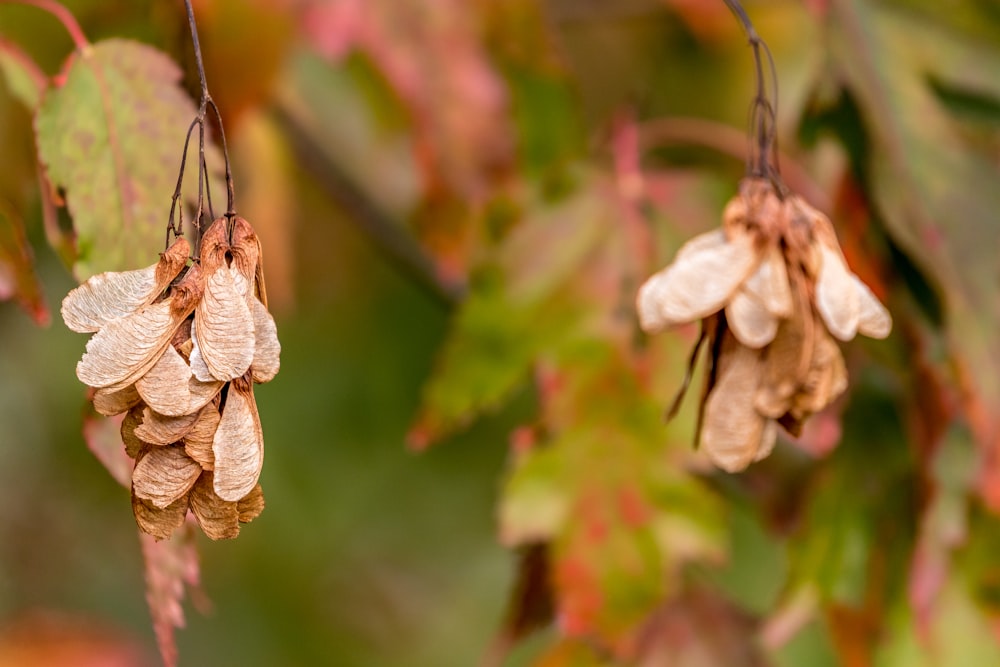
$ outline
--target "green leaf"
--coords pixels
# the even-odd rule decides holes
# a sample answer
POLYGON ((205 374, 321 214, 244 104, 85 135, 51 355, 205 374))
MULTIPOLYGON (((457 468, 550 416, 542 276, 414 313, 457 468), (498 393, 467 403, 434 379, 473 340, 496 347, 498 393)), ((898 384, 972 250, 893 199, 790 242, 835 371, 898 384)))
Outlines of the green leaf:
MULTIPOLYGON (((39 155, 53 184, 64 191, 77 234, 79 255, 74 270, 80 280, 95 273, 149 265, 163 245, 167 219, 186 132, 197 111, 179 84, 182 72, 165 54, 140 43, 116 39, 101 42, 75 55, 61 87, 51 89, 41 102, 36 121, 39 155)), ((197 136, 189 152, 185 197, 191 198, 197 195, 197 136)), ((217 213, 224 207, 224 188, 213 187, 217 213)), ((222 167, 215 154, 208 156, 210 169, 222 167)))
POLYGON ((499 247, 491 266, 484 270, 455 317, 431 379, 424 388, 421 412, 411 433, 411 441, 421 446, 461 427, 480 414, 498 408, 528 377, 536 359, 542 352, 557 349, 572 332, 581 315, 579 299, 567 298, 559 290, 573 283, 586 268, 587 256, 599 245, 607 220, 594 197, 584 192, 523 221, 499 247))
MULTIPOLYGON (((952 34, 917 14, 858 0, 837 0, 832 6, 828 23, 832 58, 846 86, 861 108, 871 142, 868 158, 872 195, 893 239, 940 291, 946 304, 948 332, 953 352, 969 369, 998 367, 1000 350, 995 333, 1000 323, 994 246, 983 239, 992 239, 1000 206, 1000 169, 988 147, 964 137, 931 83, 935 81, 996 98, 1000 89, 993 74, 1000 65, 1000 51, 994 43, 977 42, 952 34)), ((995 416, 1000 405, 1000 377, 995 373, 970 373, 975 390, 995 416)), ((981 440, 987 438, 997 418, 991 417, 991 423, 974 425, 981 440)))
POLYGON ((13 95, 17 99, 30 110, 35 110, 38 106, 47 85, 45 77, 40 68, 16 45, 0 38, 0 75, 5 79, 7 87, 13 95))

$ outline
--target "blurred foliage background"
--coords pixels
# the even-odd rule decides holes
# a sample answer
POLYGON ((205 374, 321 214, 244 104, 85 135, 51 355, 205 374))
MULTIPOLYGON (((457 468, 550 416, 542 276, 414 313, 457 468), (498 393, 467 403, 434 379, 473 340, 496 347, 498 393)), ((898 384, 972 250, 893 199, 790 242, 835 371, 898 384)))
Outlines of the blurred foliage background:
MULTIPOLYGON (((742 175, 753 72, 745 35, 723 3, 704 0, 198 0, 195 4, 210 89, 225 119, 240 212, 255 225, 264 246, 268 290, 283 345, 282 373, 256 393, 266 438, 266 511, 232 543, 200 542, 202 589, 189 595, 187 625, 177 636, 182 665, 497 665, 515 638, 507 665, 983 665, 1000 663, 1000 428, 996 215, 1000 204, 1000 8, 990 0, 748 0, 745 7, 774 54, 780 87, 779 129, 783 175, 790 187, 832 217, 852 268, 889 305, 897 324, 890 340, 845 346, 852 388, 795 442, 784 438, 771 458, 736 476, 714 472, 691 448, 694 397, 668 426, 660 417, 681 381, 695 330, 684 329, 648 340, 638 334, 631 302, 640 281, 666 263, 686 237, 713 227, 742 175)), ((82 434, 86 393, 72 373, 85 341, 61 326, 57 304, 81 276, 82 258, 118 241, 112 210, 98 234, 67 241, 73 217, 50 209, 38 167, 31 108, 14 54, 26 54, 44 73, 44 87, 59 86, 74 43, 50 14, 15 2, 0 2, 0 297, 0 459, 0 665, 149 665, 158 663, 144 599, 143 563, 126 495, 89 452, 82 434)), ((181 65, 189 92, 198 90, 183 6, 173 0, 65 0, 91 43, 121 37, 153 45, 181 65)), ((161 235, 172 193, 163 191, 153 228, 161 235)), ((183 125, 167 172, 171 181, 182 151, 183 125)), ((160 246, 139 249, 152 262, 160 246)))

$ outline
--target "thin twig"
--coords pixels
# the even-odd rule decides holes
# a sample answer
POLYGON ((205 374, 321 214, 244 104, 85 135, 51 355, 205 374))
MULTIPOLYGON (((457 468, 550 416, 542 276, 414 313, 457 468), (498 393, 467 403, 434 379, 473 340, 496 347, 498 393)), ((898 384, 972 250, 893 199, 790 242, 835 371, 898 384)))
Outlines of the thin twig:
POLYGON ((755 94, 751 103, 750 116, 751 151, 748 156, 747 168, 750 175, 770 179, 781 193, 785 189, 781 181, 778 160, 777 138, 778 82, 775 64, 770 50, 765 42, 756 31, 748 15, 738 0, 723 0, 741 23, 747 35, 754 57, 755 94), (768 64, 768 70, 763 69, 765 58, 768 64), (768 90, 768 77, 771 83, 771 91, 768 90))
POLYGON ((192 132, 197 125, 199 138, 198 175, 198 195, 193 225, 195 232, 193 247, 194 256, 198 258, 201 232, 206 213, 211 220, 215 217, 212 201, 209 173, 205 150, 205 139, 208 108, 212 109, 219 128, 225 165, 227 192, 227 208, 226 215, 229 219, 235 216, 234 184, 222 118, 218 108, 209 92, 193 8, 190 0, 185 0, 189 26, 200 85, 201 97, 197 115, 188 130, 177 181, 172 200, 167 230, 167 243, 171 234, 178 236, 183 234, 183 226, 174 220, 182 194, 183 178, 186 166, 186 160, 192 132))
POLYGON ((54 0, 0 0, 0 2, 22 4, 32 6, 48 12, 61 22, 73 41, 77 50, 85 50, 89 48, 90 44, 72 13, 60 3, 54 0))

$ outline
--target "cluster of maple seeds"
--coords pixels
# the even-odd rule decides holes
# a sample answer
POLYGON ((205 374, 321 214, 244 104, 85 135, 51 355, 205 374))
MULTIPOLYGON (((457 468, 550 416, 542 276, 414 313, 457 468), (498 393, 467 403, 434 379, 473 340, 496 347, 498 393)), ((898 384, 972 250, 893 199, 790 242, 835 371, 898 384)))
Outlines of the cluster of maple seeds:
POLYGON ((93 334, 76 369, 80 380, 94 389, 94 408, 106 417, 126 413, 120 430, 127 455, 135 460, 131 488, 133 513, 141 530, 157 538, 165 538, 183 524, 190 509, 206 535, 213 539, 232 538, 264 509, 264 499, 258 480, 263 461, 263 437, 252 385, 269 381, 278 373, 280 349, 275 324, 267 309, 260 259, 260 243, 249 223, 240 217, 220 217, 203 233, 199 260, 189 264, 190 244, 181 236, 166 250, 156 264, 136 271, 98 273, 68 294, 62 304, 62 317, 70 330, 93 334))
POLYGON ((637 306, 641 327, 650 334, 674 325, 702 320, 711 352, 699 411, 698 440, 714 463, 728 471, 737 471, 769 455, 775 443, 778 424, 798 436, 806 419, 834 401, 848 386, 844 361, 834 337, 847 342, 858 333, 875 338, 886 338, 892 326, 890 315, 865 284, 849 270, 829 219, 793 194, 782 196, 768 179, 747 178, 724 211, 722 228, 695 237, 679 250, 673 263, 649 279, 639 290, 637 306))

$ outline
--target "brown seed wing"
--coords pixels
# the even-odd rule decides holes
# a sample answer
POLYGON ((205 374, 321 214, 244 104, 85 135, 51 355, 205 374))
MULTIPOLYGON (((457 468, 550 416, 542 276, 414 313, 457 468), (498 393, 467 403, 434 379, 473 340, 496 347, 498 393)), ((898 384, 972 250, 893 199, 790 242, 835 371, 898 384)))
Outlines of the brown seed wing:
POLYGON ((795 396, 791 411, 793 417, 798 421, 802 421, 825 408, 847 388, 847 373, 842 354, 836 342, 820 327, 816 327, 817 333, 809 370, 804 381, 795 396))
POLYGON ((857 331, 859 322, 859 296, 851 274, 840 252, 822 244, 820 248, 821 262, 815 290, 815 305, 827 328, 836 338, 846 341, 853 339, 857 331))
POLYGON ((772 341, 777 333, 779 324, 779 318, 769 311, 762 302, 751 296, 744 288, 737 290, 725 308, 726 318, 732 332, 742 344, 753 349, 760 349, 772 341))
POLYGON ((715 464, 729 472, 741 471, 754 461, 761 448, 767 420, 754 409, 754 399, 760 380, 762 368, 760 352, 748 348, 739 343, 730 335, 726 335, 720 357, 717 381, 707 398, 700 439, 701 445, 715 464))
POLYGON ((127 411, 141 401, 140 397, 134 385, 129 385, 123 389, 115 391, 107 389, 99 389, 94 393, 93 402, 96 411, 100 414, 106 416, 112 416, 120 414, 127 411))
POLYGON ((153 447, 136 463, 132 476, 133 491, 139 498, 150 501, 157 508, 165 508, 186 494, 194 484, 202 472, 201 466, 185 454, 183 447, 179 446, 153 447))
POLYGON ((637 298, 637 308, 642 329, 651 333, 681 323, 695 321, 721 309, 740 285, 756 267, 760 257, 751 234, 739 233, 728 239, 722 230, 715 230, 694 238, 679 251, 673 263, 646 281, 639 291, 637 298))
POLYGON ((230 539, 237 537, 240 531, 239 520, 239 513, 236 502, 222 500, 215 492, 213 486, 213 476, 211 472, 205 472, 195 485, 190 494, 190 507, 205 534, 213 540, 230 539))
POLYGON ((792 314, 793 308, 792 295, 784 255, 781 249, 776 245, 771 245, 765 253, 763 259, 757 269, 747 279, 742 287, 745 292, 764 306, 768 312, 777 317, 786 318, 792 314))
POLYGON ((251 365, 252 375, 254 382, 261 383, 268 382, 274 378, 280 367, 280 343, 278 339, 275 322, 263 303, 251 295, 250 300, 254 323, 255 348, 253 361, 251 365))
POLYGON ((244 296, 248 290, 245 279, 235 268, 223 266, 211 274, 207 282, 204 296, 195 310, 195 322, 196 342, 201 358, 213 379, 226 381, 242 376, 251 365, 254 355, 254 322, 244 296))
POLYGON ((95 388, 110 387, 122 388, 132 383, 152 367, 168 344, 174 330, 182 320, 171 312, 171 304, 169 300, 147 306, 125 317, 111 321, 92 337, 87 344, 87 350, 77 367, 77 376, 84 383, 95 388))
POLYGON ((141 424, 135 428, 135 435, 144 442, 155 445, 169 445, 179 442, 191 431, 201 412, 178 416, 166 416, 153 411, 150 407, 146 406, 143 411, 141 424))
POLYGON ((239 513, 239 519, 240 523, 249 523, 262 513, 265 503, 262 488, 258 482, 247 496, 238 501, 237 506, 239 513))
POLYGON ((859 313, 858 332, 871 338, 882 339, 886 338, 892 330, 892 319, 890 314, 868 287, 856 275, 852 275, 852 280, 858 296, 859 306, 859 313))
POLYGON ((183 496, 165 508, 158 508, 148 501, 137 496, 133 489, 132 495, 132 506, 135 519, 137 524, 142 531, 158 539, 168 539, 172 533, 184 523, 189 504, 187 495, 183 496))
POLYGON ((759 387, 753 399, 754 407, 760 414, 776 420, 790 409, 797 388, 800 382, 799 374, 807 368, 803 366, 804 355, 811 355, 811 351, 803 350, 807 343, 803 317, 797 312, 791 319, 782 320, 772 343, 764 350, 762 374, 759 387))
POLYGON ((142 417, 145 406, 141 403, 134 406, 127 412, 120 429, 122 440, 125 447, 126 453, 131 459, 136 459, 143 448, 147 446, 135 433, 136 428, 142 424, 142 417))
POLYGON ((185 450, 190 457, 199 463, 204 470, 209 471, 214 469, 214 460, 213 445, 215 434, 221 419, 220 415, 214 404, 202 410, 191 430, 184 436, 183 441, 185 450))
POLYGON ((136 387, 140 396, 156 412, 165 416, 180 416, 197 412, 219 392, 224 383, 216 380, 203 382, 192 376, 191 369, 174 347, 169 344, 158 361, 145 375, 136 382, 136 387))
POLYGON ((249 493, 257 482, 263 464, 263 437, 256 405, 251 386, 240 382, 233 382, 230 387, 220 422, 214 437, 213 448, 215 467, 214 489, 223 500, 238 501, 249 493))
POLYGON ((179 238, 162 255, 158 263, 141 269, 122 272, 108 272, 95 275, 67 294, 62 303, 62 315, 67 327, 74 331, 83 333, 96 332, 111 321, 126 316, 151 302, 165 289, 186 263, 190 250, 189 246, 183 238, 179 238))

